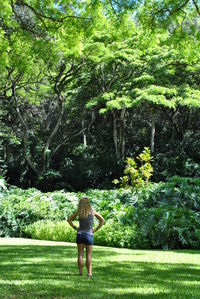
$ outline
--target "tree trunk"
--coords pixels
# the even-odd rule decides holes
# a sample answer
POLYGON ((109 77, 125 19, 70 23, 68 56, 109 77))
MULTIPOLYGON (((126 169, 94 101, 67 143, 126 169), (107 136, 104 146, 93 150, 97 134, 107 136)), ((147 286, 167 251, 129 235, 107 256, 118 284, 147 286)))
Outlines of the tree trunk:
POLYGON ((83 144, 86 148, 87 146, 87 137, 85 128, 84 119, 82 122, 82 127, 84 131, 83 132, 83 144))
POLYGON ((119 144, 120 158, 123 159, 124 159, 125 155, 125 140, 124 135, 125 121, 126 109, 122 109, 120 116, 120 133, 119 144))
POLYGON ((43 153, 43 172, 44 174, 49 167, 50 165, 50 152, 49 148, 52 141, 54 137, 58 131, 59 128, 61 124, 64 110, 62 97, 61 94, 61 93, 58 94, 59 110, 59 115, 55 126, 53 130, 49 136, 45 145, 45 147, 43 153))
POLYGON ((118 148, 118 136, 117 123, 117 119, 116 114, 113 110, 112 112, 113 116, 113 136, 115 149, 116 159, 119 160, 120 156, 120 154, 118 148))
POLYGON ((113 136, 115 149, 116 159, 119 160, 124 159, 125 153, 125 140, 124 135, 125 117, 126 109, 123 109, 121 112, 119 122, 119 129, 118 126, 118 120, 117 113, 114 111, 112 111, 113 117, 113 136))
POLYGON ((155 136, 155 123, 156 119, 154 114, 152 111, 151 116, 151 152, 154 153, 155 136))
POLYGON ((31 169, 38 175, 39 175, 39 171, 36 168, 32 162, 30 157, 29 154, 29 148, 28 144, 29 136, 29 132, 28 127, 21 113, 18 103, 18 101, 15 88, 15 83, 12 79, 12 95, 14 99, 16 106, 16 111, 19 118, 19 120, 21 124, 24 129, 24 135, 23 139, 24 151, 25 159, 31 169))

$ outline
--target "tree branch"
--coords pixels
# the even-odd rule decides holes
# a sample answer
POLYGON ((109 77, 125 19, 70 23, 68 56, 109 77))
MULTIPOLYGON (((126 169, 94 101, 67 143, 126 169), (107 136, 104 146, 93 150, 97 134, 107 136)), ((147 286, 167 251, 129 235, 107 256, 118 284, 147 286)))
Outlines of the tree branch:
POLYGON ((114 73, 109 83, 108 84, 108 88, 107 86, 106 90, 109 90, 116 76, 117 72, 117 68, 119 65, 119 63, 115 65, 114 69, 114 73))
POLYGON ((29 132, 28 127, 23 118, 19 107, 16 92, 16 81, 17 83, 18 79, 13 80, 11 75, 12 85, 12 97, 14 98, 16 105, 16 111, 19 118, 20 122, 24 128, 25 129, 24 134, 24 138, 23 140, 24 144, 24 148, 25 158, 28 164, 33 171, 39 175, 39 172, 33 164, 28 154, 28 146, 29 132))
POLYGON ((95 120, 95 117, 93 111, 92 113, 92 117, 90 122, 88 126, 82 129, 78 132, 74 133, 72 136, 68 137, 68 136, 64 138, 64 139, 52 152, 50 156, 50 161, 52 158, 55 154, 65 143, 73 138, 78 136, 82 134, 85 131, 90 128, 90 127, 95 120))
POLYGON ((171 11, 168 7, 164 7, 155 12, 152 16, 150 20, 150 21, 152 24, 155 18, 157 14, 158 16, 161 13, 168 12, 169 14, 169 16, 171 16, 175 14, 176 12, 180 11, 187 5, 190 0, 186 0, 186 1, 179 6, 178 5, 175 9, 171 9, 171 11))
MULTIPOLYGON (((68 15, 60 18, 55 18, 51 16, 43 14, 42 13, 37 11, 34 7, 22 0, 18 0, 17 4, 24 6, 31 10, 36 17, 41 21, 45 28, 46 29, 50 28, 55 29, 57 29, 61 27, 63 22, 67 19, 71 18, 75 19, 86 20, 90 20, 91 18, 84 17, 72 15, 68 15), (55 23, 59 23, 62 24, 57 27, 47 26, 44 20, 45 19, 55 23)), ((11 0, 12 2, 13 5, 13 0, 11 0)))
POLYGON ((200 11, 198 6, 195 0, 192 0, 192 1, 195 6, 197 12, 200 17, 200 11))
POLYGON ((102 80, 103 86, 102 87, 104 93, 106 90, 105 81, 105 77, 102 65, 100 65, 100 68, 102 76, 102 80))
MULTIPOLYGON (((15 15, 20 21, 23 26, 25 25, 23 20, 22 20, 21 16, 17 13, 14 6, 15 4, 14 5, 13 0, 11 0, 11 4, 12 10, 15 15)), ((32 11, 33 13, 34 11, 32 7, 32 10, 30 6, 25 4, 24 2, 20 1, 19 0, 17 4, 23 5, 31 9, 32 11)), ((38 15, 37 16, 40 21, 41 21, 47 31, 47 27, 43 19, 38 15)), ((32 32, 34 34, 36 33, 32 30, 34 29, 26 26, 25 27, 25 29, 32 32)))
POLYGON ((56 134, 60 126, 62 120, 64 109, 63 105, 63 101, 62 96, 60 91, 58 95, 59 109, 59 115, 55 126, 53 130, 49 136, 45 145, 43 153, 43 171, 44 173, 49 166, 50 161, 51 160, 47 158, 48 154, 49 147, 51 142, 53 138, 56 134))

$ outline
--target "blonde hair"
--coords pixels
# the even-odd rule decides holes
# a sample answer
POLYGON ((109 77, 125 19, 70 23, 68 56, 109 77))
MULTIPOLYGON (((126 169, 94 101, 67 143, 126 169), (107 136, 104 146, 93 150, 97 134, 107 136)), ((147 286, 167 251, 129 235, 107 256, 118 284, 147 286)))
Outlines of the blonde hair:
POLYGON ((77 210, 79 218, 82 219, 87 219, 88 216, 92 210, 89 199, 86 197, 84 197, 80 199, 77 210))

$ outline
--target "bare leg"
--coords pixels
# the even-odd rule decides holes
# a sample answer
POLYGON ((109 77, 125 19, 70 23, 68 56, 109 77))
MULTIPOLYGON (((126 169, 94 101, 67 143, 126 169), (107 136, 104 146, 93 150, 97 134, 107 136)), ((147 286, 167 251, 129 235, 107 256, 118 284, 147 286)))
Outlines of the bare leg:
POLYGON ((93 246, 91 245, 85 245, 86 247, 86 264, 87 270, 89 275, 92 275, 92 250, 93 246))
POLYGON ((79 270, 79 274, 82 274, 83 270, 83 264, 84 248, 84 244, 77 244, 78 254, 78 259, 77 261, 79 270))

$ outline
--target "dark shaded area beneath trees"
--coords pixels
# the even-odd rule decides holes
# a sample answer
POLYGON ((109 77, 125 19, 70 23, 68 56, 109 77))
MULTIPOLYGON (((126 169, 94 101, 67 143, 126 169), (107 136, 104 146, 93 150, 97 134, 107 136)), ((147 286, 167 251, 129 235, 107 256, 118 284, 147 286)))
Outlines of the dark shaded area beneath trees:
MULTIPOLYGON (((6 177, 9 184, 25 188, 32 187, 36 187, 44 191, 52 191, 58 189, 64 189, 68 191, 79 191, 91 188, 109 189, 113 187, 112 180, 123 175, 123 171, 125 166, 123 159, 116 159, 113 140, 112 117, 108 115, 103 117, 98 116, 89 131, 84 135, 76 137, 69 143, 62 146, 59 151, 52 159, 50 169, 44 174, 37 175, 27 164, 23 157, 23 148, 21 144, 10 143, 7 137, 1 143, 1 155, 4 156, 4 165, 2 162, 2 171, 4 166, 6 177), (87 145, 84 145, 83 136, 87 141, 87 145)), ((198 126, 198 111, 190 112, 182 108, 177 119, 178 130, 173 131, 169 119, 164 112, 160 112, 156 127, 155 149, 153 155, 154 159, 153 164, 154 172, 152 180, 156 182, 162 180, 164 181, 171 176, 176 175, 191 177, 197 177, 200 175, 199 154, 197 149, 200 148, 200 134, 198 126), (186 124, 182 121, 187 117, 189 119, 186 124)), ((135 157, 142 151, 145 146, 150 146, 150 140, 151 130, 147 113, 138 108, 135 112, 129 112, 127 118, 125 129, 125 157, 135 157)), ((32 152, 36 159, 39 159, 39 153, 35 152, 35 148, 39 146, 40 139, 44 137, 41 135, 31 141, 32 152), (37 146, 37 139, 39 143, 37 146)), ((55 144, 59 142, 65 129, 64 124, 54 140, 55 144)), ((72 126, 79 126, 79 120, 73 120, 72 126)), ((17 126, 17 119, 14 125, 17 126)))

